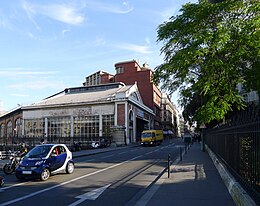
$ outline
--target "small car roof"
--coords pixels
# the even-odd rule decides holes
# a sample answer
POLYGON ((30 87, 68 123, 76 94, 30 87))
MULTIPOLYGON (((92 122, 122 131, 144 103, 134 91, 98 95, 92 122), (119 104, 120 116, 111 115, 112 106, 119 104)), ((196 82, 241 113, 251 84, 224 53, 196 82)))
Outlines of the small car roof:
POLYGON ((43 145, 52 146, 63 146, 68 147, 64 144, 59 144, 61 143, 58 144, 51 143, 47 144, 37 145, 38 146, 45 146, 43 145))

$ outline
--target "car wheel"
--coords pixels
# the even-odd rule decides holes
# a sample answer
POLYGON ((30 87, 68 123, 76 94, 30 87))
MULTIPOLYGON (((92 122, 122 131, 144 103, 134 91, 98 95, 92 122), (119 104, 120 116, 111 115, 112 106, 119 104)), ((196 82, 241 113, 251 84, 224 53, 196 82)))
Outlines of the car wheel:
POLYGON ((4 165, 3 170, 6 175, 8 175, 14 172, 14 171, 11 164, 8 163, 4 165))
POLYGON ((72 162, 68 162, 66 169, 66 173, 69 174, 73 173, 74 169, 74 164, 72 162))
POLYGON ((45 168, 41 173, 40 175, 40 179, 43 181, 45 181, 50 177, 50 173, 49 169, 45 168))

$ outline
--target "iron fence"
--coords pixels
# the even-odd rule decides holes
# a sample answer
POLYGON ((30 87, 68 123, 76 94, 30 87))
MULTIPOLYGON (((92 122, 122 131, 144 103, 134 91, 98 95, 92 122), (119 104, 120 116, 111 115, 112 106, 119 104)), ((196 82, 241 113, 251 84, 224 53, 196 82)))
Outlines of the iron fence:
MULTIPOLYGON (((66 144, 71 150, 75 150, 75 146, 78 147, 80 146, 81 149, 88 149, 93 148, 93 144, 98 147, 105 147, 110 146, 110 145, 112 141, 112 136, 100 136, 96 137, 44 137, 45 143, 59 143, 66 144)), ((30 149, 35 146, 41 144, 43 137, 30 137, 24 136, 22 137, 15 140, 17 141, 13 141, 7 142, 9 141, 3 141, 3 143, 0 143, 0 151, 14 151, 19 150, 21 143, 25 143, 25 144, 29 150, 30 149)))
POLYGON ((258 205, 260 205, 260 115, 260 108, 257 106, 249 106, 248 109, 240 113, 234 115, 221 126, 217 128, 206 130, 205 137, 205 142, 210 148, 226 165, 229 170, 240 183, 256 203, 258 205))

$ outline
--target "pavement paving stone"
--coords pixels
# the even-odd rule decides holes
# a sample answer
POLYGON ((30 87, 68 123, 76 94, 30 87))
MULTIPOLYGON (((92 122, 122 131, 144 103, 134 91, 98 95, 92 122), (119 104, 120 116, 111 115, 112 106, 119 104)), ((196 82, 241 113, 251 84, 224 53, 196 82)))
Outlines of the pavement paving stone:
POLYGON ((176 165, 172 165, 171 173, 169 178, 165 175, 161 177, 164 178, 162 185, 161 184, 156 192, 149 201, 145 204, 149 206, 157 206, 161 205, 166 206, 191 206, 234 206, 235 204, 232 198, 224 184, 221 178, 207 152, 201 152, 199 143, 194 143, 188 151, 183 157, 183 160, 176 165))

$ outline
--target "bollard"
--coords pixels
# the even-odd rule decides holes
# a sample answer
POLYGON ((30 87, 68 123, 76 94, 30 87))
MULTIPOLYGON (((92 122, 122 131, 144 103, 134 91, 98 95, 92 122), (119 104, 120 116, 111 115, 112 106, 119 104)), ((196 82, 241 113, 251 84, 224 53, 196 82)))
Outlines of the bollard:
POLYGON ((180 147, 180 161, 182 161, 182 147, 180 147))
POLYGON ((168 178, 170 178, 170 163, 171 159, 170 158, 170 154, 168 154, 168 178))

